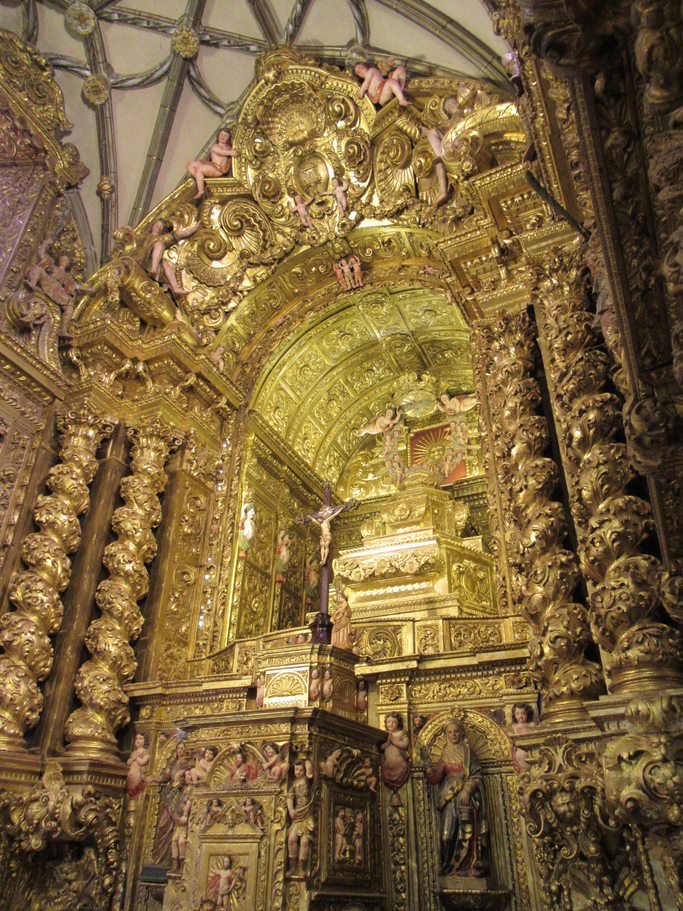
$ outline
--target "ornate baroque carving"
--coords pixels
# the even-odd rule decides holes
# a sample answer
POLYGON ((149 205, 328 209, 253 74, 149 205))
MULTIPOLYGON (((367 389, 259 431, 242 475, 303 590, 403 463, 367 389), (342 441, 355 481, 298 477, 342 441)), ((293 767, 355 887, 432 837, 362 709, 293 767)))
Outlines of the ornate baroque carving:
POLYGON ((128 699, 122 686, 134 676, 136 662, 130 643, 139 636, 144 620, 136 603, 148 593, 149 577, 144 565, 152 560, 156 552, 156 542, 151 530, 161 522, 161 510, 158 497, 166 485, 165 463, 170 450, 181 442, 180 435, 159 418, 128 431, 132 448, 132 474, 123 478, 120 492, 126 504, 117 509, 112 518, 112 527, 118 538, 105 548, 104 563, 110 574, 98 587, 95 598, 102 615, 91 623, 84 641, 92 657, 79 669, 75 685, 76 693, 82 704, 67 720, 66 735, 72 749, 88 753, 110 752, 116 745, 116 732, 129 720, 128 699))
POLYGON ((26 568, 13 576, 8 597, 17 610, 6 613, 0 622, 0 641, 5 652, 0 658, 0 739, 6 745, 20 745, 25 732, 37 724, 43 701, 38 684, 47 678, 52 668, 53 649, 49 637, 57 632, 61 626, 63 610, 60 594, 69 584, 71 566, 68 555, 78 548, 81 534, 78 517, 89 504, 89 485, 97 469, 96 453, 101 441, 114 430, 112 422, 96 416, 87 405, 78 410, 68 411, 59 417, 60 443, 60 462, 50 470, 46 482, 51 494, 38 497, 34 513, 34 521, 40 530, 27 536, 22 547, 21 555, 26 568))

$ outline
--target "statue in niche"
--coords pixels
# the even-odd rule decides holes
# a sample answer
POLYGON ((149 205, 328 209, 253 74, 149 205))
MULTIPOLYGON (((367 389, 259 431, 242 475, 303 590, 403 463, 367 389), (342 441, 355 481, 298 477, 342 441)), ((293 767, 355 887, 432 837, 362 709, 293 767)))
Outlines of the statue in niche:
POLYGON ((173 828, 171 838, 171 873, 180 874, 184 865, 188 833, 189 822, 192 805, 191 797, 193 786, 192 772, 189 770, 185 772, 184 784, 171 808, 173 819, 173 828))
POLYGON ((240 157, 240 152, 234 149, 231 144, 231 136, 229 130, 221 129, 218 133, 216 143, 211 146, 209 160, 197 160, 189 162, 186 167, 187 171, 194 177, 197 187, 197 191, 193 199, 198 199, 205 193, 205 178, 220 178, 228 175, 232 165, 232 158, 240 157))
POLYGON ((355 642, 355 636, 351 624, 352 615, 348 599, 342 590, 337 593, 337 606, 333 616, 333 627, 331 639, 331 644, 341 649, 351 651, 355 642))
POLYGON ((242 898, 246 889, 246 867, 242 865, 235 867, 231 856, 227 855, 215 866, 210 869, 206 896, 204 902, 213 902, 210 906, 214 909, 226 909, 226 911, 236 911, 240 908, 242 898))
POLYGON ((185 774, 189 771, 191 763, 184 740, 179 739, 176 744, 174 757, 170 764, 160 775, 161 789, 159 804, 159 812, 153 858, 154 863, 166 866, 171 862, 171 844, 174 832, 176 812, 180 803, 184 800, 185 782, 185 774))
POLYGON ((245 502, 242 508, 239 530, 239 557, 245 559, 252 546, 252 542, 256 531, 256 511, 255 504, 251 502, 245 502))
POLYGON ((320 567, 319 559, 312 556, 306 559, 305 580, 305 603, 307 609, 316 609, 319 599, 320 567))
POLYGON ((479 764, 469 745, 463 723, 456 717, 446 723, 446 744, 437 763, 428 768, 427 780, 433 786, 434 800, 439 817, 440 860, 439 871, 440 876, 481 877, 485 875, 486 869, 484 857, 487 845, 488 834, 479 764))
MULTIPOLYGON (((522 734, 526 733, 536 724, 533 707, 528 703, 514 703, 512 710, 512 719, 511 730, 514 735, 522 734)), ((525 750, 518 746, 514 745, 512 754, 514 768, 519 773, 526 771, 529 767, 528 759, 529 753, 525 750)))
POLYGON ((399 790, 408 779, 411 770, 410 749, 410 738, 404 729, 403 716, 397 712, 389 712, 385 718, 385 726, 388 736, 384 743, 380 746, 381 756, 381 774, 384 784, 393 790, 399 790))
POLYGON ((311 781, 313 774, 312 765, 301 759, 297 759, 293 765, 294 779, 287 793, 287 807, 291 822, 287 840, 290 869, 290 875, 301 876, 305 875, 315 826, 315 816, 313 812, 313 802, 311 794, 311 781))
POLYGON ((366 95, 372 103, 381 107, 387 104, 393 97, 397 98, 400 106, 409 106, 410 103, 405 95, 404 90, 407 79, 407 69, 401 65, 396 67, 385 77, 377 66, 370 66, 366 63, 358 63, 354 68, 355 74, 364 81, 358 91, 358 98, 362 99, 366 95))
POLYGON ((285 581, 291 557, 291 539, 288 531, 283 529, 278 532, 275 551, 275 563, 274 565, 276 582, 284 583, 285 581))
POLYGON ((233 757, 234 763, 230 773, 231 779, 229 780, 243 784, 255 780, 258 776, 258 771, 255 765, 249 761, 247 749, 240 747, 235 753, 233 757))
POLYGON ((145 736, 139 732, 135 737, 133 749, 130 754, 127 761, 128 768, 127 777, 127 791, 129 798, 133 799, 141 795, 145 790, 147 782, 147 773, 150 760, 150 754, 146 744, 145 736))

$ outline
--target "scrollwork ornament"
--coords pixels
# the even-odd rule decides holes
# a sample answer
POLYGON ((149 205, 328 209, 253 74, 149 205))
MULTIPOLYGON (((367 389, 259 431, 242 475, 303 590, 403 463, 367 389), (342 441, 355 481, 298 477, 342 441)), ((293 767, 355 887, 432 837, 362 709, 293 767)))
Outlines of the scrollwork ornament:
POLYGON ((166 484, 165 463, 171 450, 180 444, 182 436, 162 420, 158 418, 129 430, 128 434, 132 447, 132 473, 121 480, 121 495, 125 503, 114 512, 111 527, 118 537, 105 548, 103 561, 110 575, 98 585, 95 598, 102 615, 91 623, 84 641, 91 656, 81 667, 76 677, 75 690, 82 705, 73 712, 67 722, 65 731, 72 750, 90 754, 108 753, 116 747, 116 733, 129 720, 128 699, 122 687, 134 676, 136 661, 130 643, 138 638, 144 621, 137 604, 148 592, 149 578, 145 565, 153 560, 157 547, 152 530, 162 520, 159 496, 166 484))
POLYGON ((77 550, 80 542, 80 527, 78 516, 86 510, 89 502, 89 486, 97 469, 96 453, 103 439, 113 432, 114 422, 97 415, 87 406, 62 413, 58 420, 60 435, 60 462, 48 472, 46 484, 51 494, 38 496, 34 512, 34 520, 39 530, 27 536, 22 546, 21 558, 27 568, 14 574, 8 596, 16 609, 5 614, 0 622, 0 643, 4 652, 0 657, 0 739, 5 745, 19 746, 25 733, 38 722, 43 701, 39 684, 48 677, 52 667, 53 653, 50 637, 58 632, 62 622, 63 610, 60 594, 68 585, 71 573, 70 554, 77 550))

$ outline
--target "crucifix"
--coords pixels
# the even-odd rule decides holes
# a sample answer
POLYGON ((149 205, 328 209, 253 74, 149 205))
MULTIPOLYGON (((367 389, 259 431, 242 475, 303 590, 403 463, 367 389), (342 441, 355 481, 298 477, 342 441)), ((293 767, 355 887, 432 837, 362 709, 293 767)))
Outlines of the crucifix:
POLYGON ((331 630, 332 626, 329 615, 329 588, 332 581, 332 571, 330 553, 332 537, 331 523, 340 513, 356 509, 359 505, 358 501, 354 500, 332 506, 332 486, 327 482, 324 487, 322 508, 318 512, 305 517, 304 521, 317 524, 320 528, 321 533, 320 542, 320 588, 319 611, 311 627, 312 633, 312 641, 322 644, 329 644, 331 637, 331 630))

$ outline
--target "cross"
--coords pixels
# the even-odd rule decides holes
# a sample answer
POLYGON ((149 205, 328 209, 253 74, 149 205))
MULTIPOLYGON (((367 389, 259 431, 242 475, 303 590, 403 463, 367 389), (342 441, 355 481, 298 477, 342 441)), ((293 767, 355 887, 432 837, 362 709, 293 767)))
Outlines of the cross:
POLYGON ((327 481, 324 487, 322 508, 318 512, 305 517, 304 521, 317 524, 321 529, 320 548, 320 588, 319 611, 311 627, 312 633, 312 641, 322 644, 329 644, 331 637, 331 630, 332 626, 329 615, 329 588, 332 581, 332 573, 330 551, 332 536, 331 523, 341 513, 355 509, 360 505, 357 500, 353 500, 333 506, 331 484, 327 481))

